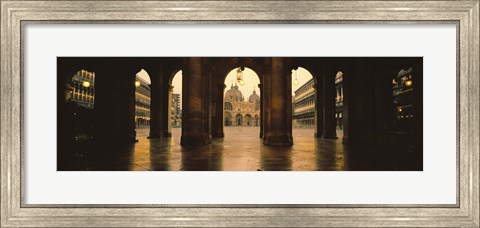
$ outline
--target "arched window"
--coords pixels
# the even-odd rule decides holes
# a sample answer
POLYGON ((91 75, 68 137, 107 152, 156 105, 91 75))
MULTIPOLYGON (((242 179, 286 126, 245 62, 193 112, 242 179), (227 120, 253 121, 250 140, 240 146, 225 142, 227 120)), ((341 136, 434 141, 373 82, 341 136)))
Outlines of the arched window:
POLYGON ((225 102, 224 106, 224 110, 232 110, 233 108, 231 103, 229 102, 225 102))

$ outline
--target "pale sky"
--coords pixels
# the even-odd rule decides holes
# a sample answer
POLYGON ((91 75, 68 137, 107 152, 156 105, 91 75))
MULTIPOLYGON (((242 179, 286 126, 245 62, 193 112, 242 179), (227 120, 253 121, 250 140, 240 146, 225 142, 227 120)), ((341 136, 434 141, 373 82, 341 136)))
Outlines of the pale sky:
POLYGON ((294 84, 295 76, 295 72, 296 71, 292 70, 292 96, 293 96, 295 91, 311 79, 313 78, 313 77, 309 71, 304 68, 300 67, 299 67, 297 71, 297 78, 299 82, 298 86, 294 84))
MULTIPOLYGON (((260 82, 259 78, 255 72, 251 69, 246 67, 243 73, 243 78, 245 83, 244 87, 237 83, 239 89, 242 93, 246 100, 253 92, 254 87, 258 95, 259 91, 258 85, 260 82)), ((313 77, 309 71, 304 68, 299 67, 297 71, 297 78, 300 84, 296 85, 294 84, 295 76, 295 71, 292 70, 292 94, 293 96, 295 91, 307 82, 313 77)), ((172 81, 173 93, 182 94, 182 71, 178 71, 175 75, 172 81)), ((227 86, 224 92, 225 92, 232 87, 232 81, 234 85, 236 81, 237 67, 228 73, 224 82, 227 86)), ((146 81, 150 84, 150 78, 147 72, 143 69, 137 73, 138 76, 146 81)))
POLYGON ((137 74, 137 76, 144 80, 149 84, 151 84, 150 78, 147 72, 143 69, 141 69, 137 74))
POLYGON ((174 76, 172 80, 173 92, 173 93, 178 94, 182 94, 182 72, 180 69, 174 76))

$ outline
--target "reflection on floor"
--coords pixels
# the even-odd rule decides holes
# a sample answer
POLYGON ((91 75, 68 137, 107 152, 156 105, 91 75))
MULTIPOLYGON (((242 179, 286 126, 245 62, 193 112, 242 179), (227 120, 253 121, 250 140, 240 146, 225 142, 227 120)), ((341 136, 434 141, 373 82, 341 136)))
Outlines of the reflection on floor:
MULTIPOLYGON (((132 170, 149 171, 202 171, 213 170, 240 171, 282 171, 286 170, 301 171, 320 170, 325 171, 374 170, 422 170, 422 166, 416 162, 412 162, 413 158, 408 151, 396 151, 391 149, 382 151, 365 148, 356 148, 342 144, 341 139, 333 140, 317 139, 313 137, 315 130, 302 128, 293 130, 294 145, 290 147, 273 147, 263 145, 259 136, 259 128, 249 127, 225 127, 225 138, 214 139, 211 145, 188 148, 180 146, 180 140, 181 128, 172 128, 172 138, 148 139, 149 128, 137 129, 137 143, 128 147, 117 148, 112 146, 97 148, 90 146, 75 146, 73 150, 68 152, 69 156, 59 161, 59 170, 83 170, 128 171, 132 170)), ((341 130, 337 133, 341 137, 341 130)))

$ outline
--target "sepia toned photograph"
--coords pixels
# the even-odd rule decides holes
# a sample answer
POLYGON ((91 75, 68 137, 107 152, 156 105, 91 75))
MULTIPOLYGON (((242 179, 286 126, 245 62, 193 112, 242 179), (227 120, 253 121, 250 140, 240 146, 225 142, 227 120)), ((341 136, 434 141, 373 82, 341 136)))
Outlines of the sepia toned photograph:
POLYGON ((423 136, 422 93, 423 58, 419 57, 57 57, 57 133, 57 171, 423 171, 423 136))
POLYGON ((479 34, 480 1, 320 1, 150 1, 136 0, 114 1, 34 1, 0 0, 2 37, 0 65, 1 135, 1 227, 274 227, 479 227, 479 221, 479 34))

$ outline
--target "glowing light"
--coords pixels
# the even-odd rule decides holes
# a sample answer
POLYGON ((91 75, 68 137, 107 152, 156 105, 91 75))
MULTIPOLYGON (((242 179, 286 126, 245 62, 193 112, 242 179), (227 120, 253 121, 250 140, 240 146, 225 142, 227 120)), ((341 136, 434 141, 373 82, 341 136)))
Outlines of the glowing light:
POLYGON ((343 76, 343 72, 339 71, 338 71, 336 75, 336 78, 339 78, 343 76))
POLYGON ((86 81, 83 81, 82 86, 86 88, 90 87, 91 83, 90 85, 90 82, 86 81))
POLYGON ((405 80, 405 85, 409 87, 412 86, 413 83, 412 80, 407 80, 406 82, 405 80))
POLYGON ((239 83, 242 87, 243 86, 245 85, 245 81, 244 80, 240 80, 239 83))
POLYGON ((241 85, 241 81, 243 81, 243 72, 240 67, 237 69, 237 83, 238 81, 241 85))
POLYGON ((294 85, 298 85, 299 84, 299 80, 297 78, 297 71, 299 70, 295 70, 295 76, 294 85))
POLYGON ((135 81, 135 85, 136 87, 140 87, 141 85, 142 84, 138 81, 135 81))
POLYGON ((298 85, 299 84, 299 80, 297 79, 294 80, 294 85, 298 85))

